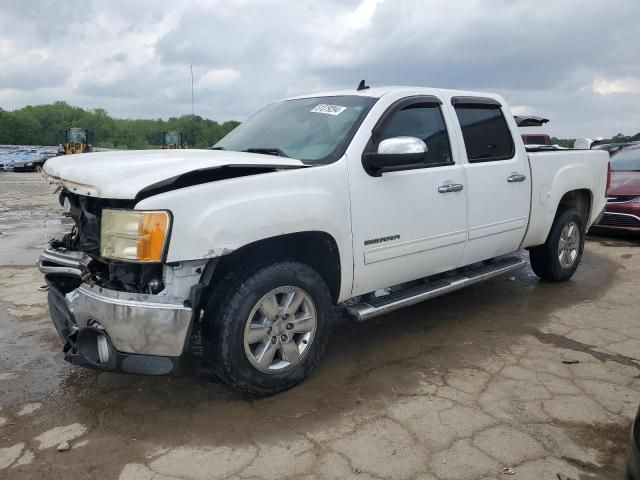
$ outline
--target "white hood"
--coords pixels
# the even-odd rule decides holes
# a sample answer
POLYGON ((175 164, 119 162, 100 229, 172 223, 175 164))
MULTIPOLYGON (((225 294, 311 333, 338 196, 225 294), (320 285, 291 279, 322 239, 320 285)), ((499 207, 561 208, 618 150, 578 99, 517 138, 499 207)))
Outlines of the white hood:
POLYGON ((75 193, 102 198, 119 199, 134 199, 138 192, 153 185, 167 183, 167 181, 189 172, 214 169, 225 166, 291 168, 300 167, 304 164, 298 160, 269 155, 241 152, 210 150, 140 150, 128 151, 98 152, 55 157, 48 160, 45 164, 43 172, 48 180, 64 187, 75 193))

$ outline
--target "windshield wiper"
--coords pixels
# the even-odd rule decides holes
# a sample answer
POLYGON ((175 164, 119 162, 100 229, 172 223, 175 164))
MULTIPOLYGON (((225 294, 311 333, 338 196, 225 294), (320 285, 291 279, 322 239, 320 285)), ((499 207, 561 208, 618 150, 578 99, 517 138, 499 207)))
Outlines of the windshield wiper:
POLYGON ((218 147, 210 147, 207 149, 212 150, 226 150, 225 148, 221 146, 216 146, 218 147))
POLYGON ((244 152, 255 153, 266 154, 289 158, 289 157, 285 152, 278 148, 262 147, 256 147, 254 148, 248 148, 244 150, 244 152))

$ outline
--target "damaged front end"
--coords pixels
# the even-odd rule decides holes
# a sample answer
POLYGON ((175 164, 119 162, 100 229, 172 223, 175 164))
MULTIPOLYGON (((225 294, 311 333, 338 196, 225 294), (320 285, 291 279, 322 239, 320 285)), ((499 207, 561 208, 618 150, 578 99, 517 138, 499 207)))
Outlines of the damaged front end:
POLYGON ((49 287, 48 300, 51 318, 63 342, 65 360, 77 365, 109 371, 160 375, 174 372, 189 343, 194 317, 194 300, 202 290, 199 282, 206 264, 205 260, 172 264, 157 262, 145 264, 111 260, 100 256, 100 234, 103 209, 133 209, 133 201, 100 199, 78 195, 63 189, 59 198, 66 214, 74 219, 74 228, 61 239, 51 241, 40 257, 39 266, 49 287))

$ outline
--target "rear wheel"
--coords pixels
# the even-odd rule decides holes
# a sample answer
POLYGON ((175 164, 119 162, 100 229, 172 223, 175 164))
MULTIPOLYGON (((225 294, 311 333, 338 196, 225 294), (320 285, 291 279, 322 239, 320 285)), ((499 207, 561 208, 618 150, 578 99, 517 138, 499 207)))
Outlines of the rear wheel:
POLYGON ((533 271, 543 280, 553 282, 567 281, 575 272, 579 265, 583 253, 585 228, 583 220, 576 210, 572 208, 564 211, 557 216, 545 244, 530 249, 530 260, 533 271))
POLYGON ((281 261, 253 270, 231 273, 211 296, 205 309, 203 321, 203 335, 205 355, 221 380, 237 389, 256 395, 269 395, 293 387, 309 375, 318 363, 328 340, 332 311, 331 296, 323 278, 309 266, 295 261, 281 261))

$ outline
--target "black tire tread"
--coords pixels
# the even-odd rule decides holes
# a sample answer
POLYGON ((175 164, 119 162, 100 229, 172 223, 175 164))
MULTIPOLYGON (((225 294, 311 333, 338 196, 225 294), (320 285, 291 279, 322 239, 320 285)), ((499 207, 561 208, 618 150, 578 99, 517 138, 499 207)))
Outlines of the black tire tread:
MULTIPOLYGON (((322 277, 314 270, 305 264, 291 260, 281 260, 268 264, 257 265, 252 268, 239 268, 231 271, 211 294, 208 299, 203 320, 203 343, 205 356, 219 379, 228 385, 244 393, 256 396, 264 396, 271 395, 295 386, 311 374, 324 352, 329 336, 329 330, 333 312, 330 292, 322 277), (245 319, 236 318, 235 314, 246 302, 245 298, 248 292, 260 290, 262 286, 272 278, 283 275, 291 275, 292 271, 296 276, 307 277, 312 280, 319 292, 320 299, 314 298, 318 312, 318 322, 323 321, 326 325, 318 327, 311 350, 299 365, 285 373, 290 373, 280 380, 267 385, 247 379, 233 358, 233 348, 234 322, 241 322, 243 326, 245 319), (327 317, 320 320, 321 315, 327 317)), ((267 375, 254 370, 256 378, 267 375)))
POLYGON ((529 254, 531 266, 535 274, 544 281, 549 282, 562 282, 567 280, 573 276, 579 265, 582 257, 584 242, 585 229, 583 220, 576 209, 572 208, 568 208, 558 213, 555 219, 545 244, 530 249, 529 254), (556 254, 559 240, 564 225, 571 220, 575 221, 580 228, 581 238, 581 242, 578 257, 572 267, 568 269, 564 269, 560 264, 556 254))

